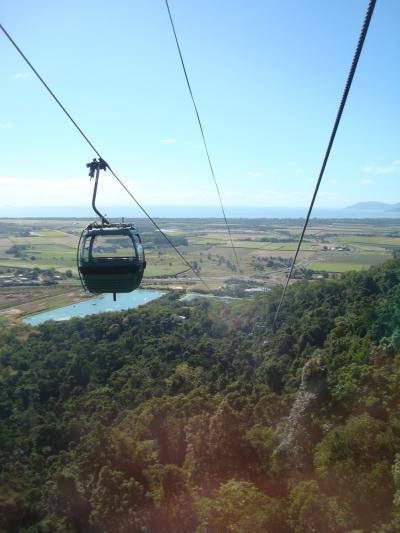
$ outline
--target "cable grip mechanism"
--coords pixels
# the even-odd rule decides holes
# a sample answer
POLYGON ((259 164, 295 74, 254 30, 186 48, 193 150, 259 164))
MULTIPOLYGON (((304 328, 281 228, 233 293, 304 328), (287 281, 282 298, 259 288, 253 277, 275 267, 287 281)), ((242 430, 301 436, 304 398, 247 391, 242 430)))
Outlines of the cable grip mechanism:
POLYGON ((100 217, 102 225, 109 225, 110 223, 106 217, 97 209, 96 204, 96 199, 99 180, 100 170, 106 171, 108 167, 107 163, 99 156, 98 160, 95 158, 90 162, 86 164, 86 167, 89 168, 89 173, 90 179, 95 178, 94 190, 92 200, 92 207, 96 214, 100 217))

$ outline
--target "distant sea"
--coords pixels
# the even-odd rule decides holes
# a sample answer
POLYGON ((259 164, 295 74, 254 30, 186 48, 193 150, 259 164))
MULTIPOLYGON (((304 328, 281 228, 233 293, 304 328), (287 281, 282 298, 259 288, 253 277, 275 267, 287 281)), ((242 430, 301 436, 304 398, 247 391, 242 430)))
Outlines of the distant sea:
MULTIPOLYGON (((0 207, 0 218, 28 217, 47 218, 55 217, 68 218, 95 218, 93 211, 88 207, 47 207, 0 207)), ((307 207, 232 207, 226 206, 225 210, 228 218, 305 218, 307 213, 307 207)), ((210 206, 144 206, 151 216, 157 218, 222 218, 220 207, 210 206)), ((358 219, 367 218, 381 218, 400 219, 400 212, 335 208, 315 208, 312 213, 312 218, 348 218, 354 218, 358 219)), ((136 206, 112 206, 102 210, 110 217, 143 218, 144 214, 136 206)))

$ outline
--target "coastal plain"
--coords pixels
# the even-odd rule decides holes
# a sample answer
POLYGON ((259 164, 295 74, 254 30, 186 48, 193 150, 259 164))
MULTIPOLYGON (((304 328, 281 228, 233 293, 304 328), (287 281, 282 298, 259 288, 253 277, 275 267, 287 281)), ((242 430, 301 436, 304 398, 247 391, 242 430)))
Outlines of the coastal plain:
MULTIPOLYGON (((157 219, 157 224, 204 280, 213 292, 226 293, 239 287, 240 291, 267 288, 283 282, 295 252, 304 221, 300 219, 234 219, 229 221, 238 262, 235 257, 229 235, 221 219, 199 218, 193 219, 157 219)), ((82 229, 90 223, 89 219, 45 219, 0 219, 0 315, 16 317, 78 301, 88 296, 81 287, 76 268, 77 246, 82 229)), ((381 263, 400 254, 400 219, 312 219, 305 235, 294 274, 295 279, 315 279, 323 277, 337 277, 350 270, 361 270, 381 263)), ((144 288, 166 288, 205 292, 205 287, 193 271, 187 271, 187 267, 161 234, 145 219, 132 220, 140 232, 146 252, 147 266, 142 284, 144 288)), ((118 255, 128 254, 130 250, 120 249, 118 255)))

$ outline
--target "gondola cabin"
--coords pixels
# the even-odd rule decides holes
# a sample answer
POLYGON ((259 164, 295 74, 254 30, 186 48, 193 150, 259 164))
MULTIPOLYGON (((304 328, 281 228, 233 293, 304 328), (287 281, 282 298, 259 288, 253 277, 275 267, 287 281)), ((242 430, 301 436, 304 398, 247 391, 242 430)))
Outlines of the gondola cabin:
POLYGON ((92 293, 114 293, 114 299, 116 293, 128 293, 138 288, 141 282, 146 264, 143 246, 139 234, 133 225, 125 224, 90 224, 82 233, 78 250, 78 267, 82 282, 87 290, 92 293))

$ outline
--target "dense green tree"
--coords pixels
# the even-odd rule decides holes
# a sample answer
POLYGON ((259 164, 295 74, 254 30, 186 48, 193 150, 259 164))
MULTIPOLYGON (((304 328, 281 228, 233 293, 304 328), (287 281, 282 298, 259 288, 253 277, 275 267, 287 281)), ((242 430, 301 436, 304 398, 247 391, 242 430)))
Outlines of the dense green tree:
POLYGON ((270 532, 279 532, 284 533, 288 530, 285 521, 284 504, 278 500, 267 496, 260 491, 251 483, 243 481, 230 480, 220 486, 218 490, 210 497, 198 497, 196 504, 199 524, 196 530, 197 533, 219 532, 224 533, 232 532, 239 533, 270 532))
POLYGON ((315 533, 319 532, 334 533, 346 533, 351 529, 354 522, 354 517, 351 513, 345 501, 341 500, 337 497, 328 497, 322 493, 318 484, 315 480, 309 480, 300 482, 293 486, 290 491, 289 500, 289 524, 293 533, 315 533))
POLYGON ((0 322, 0 530, 10 532, 150 532, 173 533, 201 532, 342 533, 397 533, 400 528, 399 466, 400 430, 400 259, 366 271, 346 274, 338 280, 298 281, 290 287, 274 331, 271 326, 280 296, 278 287, 265 295, 227 304, 216 301, 181 302, 174 293, 141 308, 120 313, 107 313, 61 323, 50 321, 37 328, 0 322))

